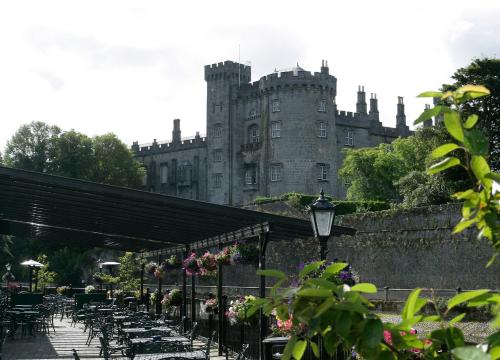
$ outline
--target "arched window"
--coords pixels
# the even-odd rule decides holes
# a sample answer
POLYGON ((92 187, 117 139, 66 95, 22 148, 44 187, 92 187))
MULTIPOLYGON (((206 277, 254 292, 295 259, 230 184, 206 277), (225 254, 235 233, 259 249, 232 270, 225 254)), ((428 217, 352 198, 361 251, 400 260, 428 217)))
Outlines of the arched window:
POLYGON ((254 125, 249 126, 248 131, 248 142, 253 144, 258 143, 259 143, 260 139, 259 129, 258 125, 254 124, 254 125))

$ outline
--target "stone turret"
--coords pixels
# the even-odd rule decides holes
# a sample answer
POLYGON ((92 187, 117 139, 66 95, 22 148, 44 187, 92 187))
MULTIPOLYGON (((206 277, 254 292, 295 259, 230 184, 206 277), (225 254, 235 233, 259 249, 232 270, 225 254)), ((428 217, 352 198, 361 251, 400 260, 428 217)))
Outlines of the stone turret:
POLYGON ((356 112, 359 114, 367 114, 366 94, 364 90, 364 86, 359 86, 358 89, 357 95, 356 112))
POLYGON ((406 118, 403 97, 399 96, 398 97, 397 109, 396 122, 396 128, 399 133, 399 135, 403 136, 407 136, 409 133, 409 128, 406 124, 406 118))
POLYGON ((176 144, 180 144, 181 142, 181 136, 180 123, 180 119, 174 119, 173 122, 172 141, 172 143, 176 144))
POLYGON ((321 73, 322 74, 324 74, 329 75, 329 71, 328 62, 327 60, 322 60, 321 73))
POLYGON ((379 121, 378 101, 376 94, 372 93, 371 92, 370 101, 370 106, 369 115, 370 119, 375 121, 379 121))

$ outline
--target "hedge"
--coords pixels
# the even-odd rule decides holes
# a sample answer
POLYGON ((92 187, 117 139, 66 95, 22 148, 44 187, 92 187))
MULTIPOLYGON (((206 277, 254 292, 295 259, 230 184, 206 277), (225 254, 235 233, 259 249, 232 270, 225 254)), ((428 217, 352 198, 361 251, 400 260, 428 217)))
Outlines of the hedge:
MULTIPOLYGON (((331 197, 326 196, 327 199, 336 205, 336 215, 342 215, 359 212, 378 211, 386 210, 390 208, 388 203, 381 201, 351 201, 335 200, 331 197)), ((254 204, 258 205, 272 203, 280 201, 287 201, 298 207, 306 207, 313 203, 318 197, 318 195, 311 195, 296 193, 286 193, 278 197, 256 197, 254 204)))

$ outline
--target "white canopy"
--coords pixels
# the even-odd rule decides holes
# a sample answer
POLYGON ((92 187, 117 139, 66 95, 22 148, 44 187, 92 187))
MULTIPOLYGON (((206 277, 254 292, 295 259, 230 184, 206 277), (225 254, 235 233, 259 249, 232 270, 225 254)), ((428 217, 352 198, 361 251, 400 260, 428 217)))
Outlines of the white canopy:
POLYGON ((24 266, 35 267, 43 267, 44 265, 39 262, 30 259, 30 260, 25 261, 20 264, 24 266))

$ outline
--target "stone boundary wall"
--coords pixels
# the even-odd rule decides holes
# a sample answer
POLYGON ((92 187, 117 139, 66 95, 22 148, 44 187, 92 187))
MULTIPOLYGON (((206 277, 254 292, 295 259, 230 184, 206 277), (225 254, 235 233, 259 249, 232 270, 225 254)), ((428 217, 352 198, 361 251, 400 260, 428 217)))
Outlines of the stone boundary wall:
MULTIPOLYGON (((484 240, 477 240, 475 230, 468 230, 456 235, 452 235, 453 226, 460 220, 460 204, 449 204, 445 205, 354 214, 337 217, 335 224, 356 228, 359 232, 354 236, 331 237, 328 246, 328 260, 336 259, 348 261, 359 275, 362 282, 372 282, 380 289, 387 286, 393 289, 411 289, 417 287, 440 289, 451 289, 450 296, 458 286, 464 289, 475 289, 479 288, 500 289, 500 261, 489 268, 484 268, 492 253, 489 243, 484 240)), ((313 238, 284 241, 269 241, 267 253, 267 268, 283 270, 289 274, 296 274, 299 263, 319 259, 319 243, 313 238)), ((224 285, 229 286, 254 287, 251 289, 228 289, 227 294, 234 293, 245 294, 256 293, 259 282, 255 266, 249 265, 224 266, 224 285)), ((257 207, 262 211, 300 215, 298 211, 293 214, 288 206, 278 203, 257 207)), ((196 278, 198 285, 216 285, 215 279, 196 278)), ((391 293, 391 298, 406 297, 408 293, 403 291, 401 297, 391 293)))

